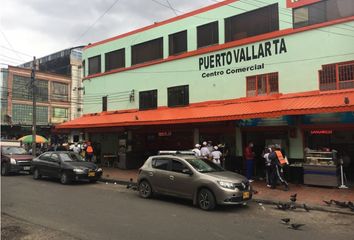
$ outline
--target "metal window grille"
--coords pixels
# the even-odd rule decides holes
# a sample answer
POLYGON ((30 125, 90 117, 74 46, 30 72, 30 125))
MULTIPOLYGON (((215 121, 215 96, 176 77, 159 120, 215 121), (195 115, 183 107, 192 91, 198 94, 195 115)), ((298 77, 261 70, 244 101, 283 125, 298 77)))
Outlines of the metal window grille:
POLYGON ((335 64, 324 65, 320 71, 319 69, 319 87, 321 91, 325 91, 334 90, 354 88, 354 62, 349 63, 335 64))
POLYGON ((274 94, 279 92, 278 77, 278 73, 268 73, 266 74, 258 75, 254 76, 250 76, 246 78, 246 89, 247 87, 246 93, 247 97, 255 96, 268 95, 274 94))

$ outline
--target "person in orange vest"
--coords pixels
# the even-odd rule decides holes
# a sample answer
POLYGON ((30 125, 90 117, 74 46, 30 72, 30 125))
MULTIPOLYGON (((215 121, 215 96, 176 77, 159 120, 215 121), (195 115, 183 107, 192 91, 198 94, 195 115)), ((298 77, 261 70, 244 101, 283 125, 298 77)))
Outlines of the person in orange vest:
POLYGON ((93 155, 94 152, 93 147, 92 147, 90 142, 88 142, 87 144, 86 151, 86 155, 85 153, 86 157, 86 160, 90 162, 92 161, 93 155))
POLYGON ((283 175, 283 167, 288 164, 286 158, 283 154, 279 145, 276 144, 274 147, 274 150, 270 153, 268 157, 271 161, 271 188, 275 189, 277 184, 278 180, 284 185, 284 191, 288 191, 289 190, 289 186, 283 175))

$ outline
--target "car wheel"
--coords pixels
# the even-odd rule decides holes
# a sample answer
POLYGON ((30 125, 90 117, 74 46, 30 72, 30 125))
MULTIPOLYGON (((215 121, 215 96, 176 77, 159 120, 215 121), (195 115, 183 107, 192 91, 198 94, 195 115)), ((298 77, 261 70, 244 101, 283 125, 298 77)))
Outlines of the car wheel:
POLYGON ((206 210, 210 210, 214 209, 216 204, 215 203, 215 198, 211 191, 207 189, 203 188, 198 193, 198 204, 201 209, 206 210))
POLYGON ((9 172, 8 167, 6 163, 2 163, 4 164, 1 164, 1 175, 4 176, 8 176, 9 174, 9 172))
POLYGON ((38 169, 36 168, 33 173, 33 179, 37 180, 41 178, 41 175, 38 169))
POLYGON ((152 197, 152 190, 151 185, 146 181, 144 180, 139 183, 139 195, 143 198, 148 198, 152 197))
POLYGON ((62 184, 66 184, 70 183, 70 181, 66 173, 64 172, 62 173, 61 174, 60 181, 62 184))

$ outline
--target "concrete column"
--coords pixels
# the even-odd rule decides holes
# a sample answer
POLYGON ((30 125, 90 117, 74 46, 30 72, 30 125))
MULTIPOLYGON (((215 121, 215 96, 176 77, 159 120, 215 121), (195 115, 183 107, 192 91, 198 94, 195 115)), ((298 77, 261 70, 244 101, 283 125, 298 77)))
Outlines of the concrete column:
POLYGON ((163 59, 164 59, 168 58, 169 54, 169 38, 168 36, 164 36, 163 39, 163 59))
POLYGON ((236 127, 236 154, 237 157, 242 157, 243 153, 242 142, 242 135, 240 127, 236 127))
POLYGON ((225 27, 224 20, 222 19, 218 21, 218 26, 219 40, 219 44, 224 44, 225 42, 225 27))
POLYGON ((293 138, 289 137, 289 158, 299 159, 303 159, 304 158, 304 154, 303 137, 302 132, 300 128, 298 127, 296 127, 296 137, 293 138))
POLYGON ((199 143, 199 129, 198 128, 194 128, 193 137, 194 141, 194 145, 198 143, 199 143))

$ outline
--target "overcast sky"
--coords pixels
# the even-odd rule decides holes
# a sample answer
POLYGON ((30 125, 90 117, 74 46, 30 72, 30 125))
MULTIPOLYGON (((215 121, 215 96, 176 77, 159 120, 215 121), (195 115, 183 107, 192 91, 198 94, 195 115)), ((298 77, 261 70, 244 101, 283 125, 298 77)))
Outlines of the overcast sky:
POLYGON ((41 57, 69 47, 81 45, 86 45, 101 40, 160 21, 209 5, 214 4, 215 0, 2 0, 0 10, 0 62, 4 68, 3 64, 16 65, 32 59, 32 56, 41 57), (112 5, 113 6, 104 16, 100 18, 112 5), (167 7, 171 5, 174 10, 167 7))

